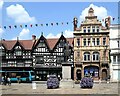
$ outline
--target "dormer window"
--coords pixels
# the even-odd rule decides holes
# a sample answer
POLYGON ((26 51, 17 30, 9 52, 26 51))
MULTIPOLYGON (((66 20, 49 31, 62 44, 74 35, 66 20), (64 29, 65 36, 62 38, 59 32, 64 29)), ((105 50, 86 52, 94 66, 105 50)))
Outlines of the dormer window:
POLYGON ((63 41, 65 40, 60 40, 59 47, 63 47, 65 42, 63 41))
POLYGON ((45 47, 45 43, 44 40, 40 40, 40 42, 38 46, 41 47, 45 47))

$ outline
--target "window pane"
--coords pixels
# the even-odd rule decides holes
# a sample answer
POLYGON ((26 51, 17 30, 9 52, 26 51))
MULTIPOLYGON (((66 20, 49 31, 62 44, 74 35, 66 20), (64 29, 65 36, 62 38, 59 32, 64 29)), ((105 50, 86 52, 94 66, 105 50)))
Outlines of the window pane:
POLYGON ((84 33, 86 33, 86 27, 83 28, 84 33))
POLYGON ((103 45, 106 45, 106 38, 103 38, 103 45))
POLYGON ((86 39, 84 39, 84 46, 86 46, 86 39))
POLYGON ((97 38, 97 45, 99 45, 99 38, 97 38))
POLYGON ((88 33, 90 33, 90 27, 88 27, 88 33))
POLYGON ((77 39, 77 46, 80 46, 80 39, 77 39))
POLYGON ((86 55, 84 55, 84 59, 86 62, 86 55))

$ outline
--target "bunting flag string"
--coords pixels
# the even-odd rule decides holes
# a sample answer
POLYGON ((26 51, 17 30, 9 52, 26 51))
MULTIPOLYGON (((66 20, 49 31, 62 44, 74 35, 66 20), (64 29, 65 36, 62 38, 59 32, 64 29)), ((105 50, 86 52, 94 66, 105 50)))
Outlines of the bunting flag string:
POLYGON ((13 28, 12 25, 6 26, 7 25, 3 26, 0 26, 0 28, 4 28, 5 29, 10 28, 8 29, 16 28, 14 29, 21 27, 19 28, 23 28, 26 27, 24 28, 31 27, 32 28, 34 26, 38 27, 39 26, 51 26, 49 25, 54 26, 57 25, 55 26, 62 25, 68 25, 70 23, 68 22, 64 23, 64 22, 59 23, 61 22, 52 23, 54 22, 50 23, 50 25, 49 23, 43 24, 44 23, 38 24, 33 24, 27 25, 29 24, 22 25, 24 24, 17 25, 13 25, 13 28))
MULTIPOLYGON (((57 25, 61 26, 60 25, 64 26, 62 25, 67 25, 71 23, 71 22, 55 22, 57 23, 50 22, 52 23, 48 23, 42 24, 44 23, 38 24, 33 24, 27 25, 29 24, 22 25, 24 24, 16 25, 10 25, 6 26, 8 25, 0 26, 0 28, 8 29, 7 28, 11 29, 14 28, 16 28, 14 29, 21 27, 19 28, 24 28, 25 26, 25 28, 29 27, 34 28, 32 27, 37 27, 42 26, 40 27, 47 26, 56 26, 54 25, 59 26, 57 25)), ((117 19, 113 18, 115 17, 111 17, 111 21, 112 19, 113 21, 117 19)), ((105 18, 100 21, 104 22, 105 20, 105 18)), ((119 21, 119 16, 118 19, 119 21)), ((74 22, 72 22, 72 23, 73 23, 74 22)))

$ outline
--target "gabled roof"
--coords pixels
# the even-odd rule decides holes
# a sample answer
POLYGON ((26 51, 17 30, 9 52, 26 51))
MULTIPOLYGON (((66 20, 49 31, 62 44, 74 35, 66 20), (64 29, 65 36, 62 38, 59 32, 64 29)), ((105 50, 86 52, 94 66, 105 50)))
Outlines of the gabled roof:
MULTIPOLYGON (((31 50, 34 42, 31 40, 18 40, 18 41, 25 50, 31 50)), ((12 49, 15 45, 17 42, 17 40, 3 40, 2 43, 5 47, 7 50, 12 50, 12 49)))
POLYGON ((5 41, 7 40, 2 40, 2 44, 4 45, 7 50, 12 50, 12 49, 16 43, 17 40, 9 40, 5 41))
POLYGON ((52 50, 58 41, 58 38, 50 38, 52 39, 47 39, 48 45, 51 50, 52 50))
POLYGON ((33 46, 34 42, 33 40, 21 40, 19 41, 20 43, 24 48, 24 49, 29 50, 31 50, 33 46))
MULTIPOLYGON (((40 38, 42 38, 41 36, 39 39, 34 41, 32 40, 2 40, 2 43, 4 47, 8 50, 11 50, 16 46, 17 42, 26 50, 32 50, 32 48, 34 48, 39 42, 40 38)), ((50 50, 53 50, 54 48, 57 44, 57 42, 58 44, 61 37, 62 37, 66 39, 66 40, 70 42, 69 43, 72 47, 73 45, 73 38, 66 38, 63 36, 62 36, 59 38, 48 38, 46 39, 43 35, 43 39, 44 39, 47 46, 50 50)))

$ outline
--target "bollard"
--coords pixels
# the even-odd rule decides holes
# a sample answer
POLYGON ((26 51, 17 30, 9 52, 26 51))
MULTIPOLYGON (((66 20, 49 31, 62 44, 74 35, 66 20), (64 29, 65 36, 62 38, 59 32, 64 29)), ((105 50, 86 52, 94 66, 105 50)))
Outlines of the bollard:
POLYGON ((34 82, 32 82, 32 89, 36 89, 36 83, 34 82))

